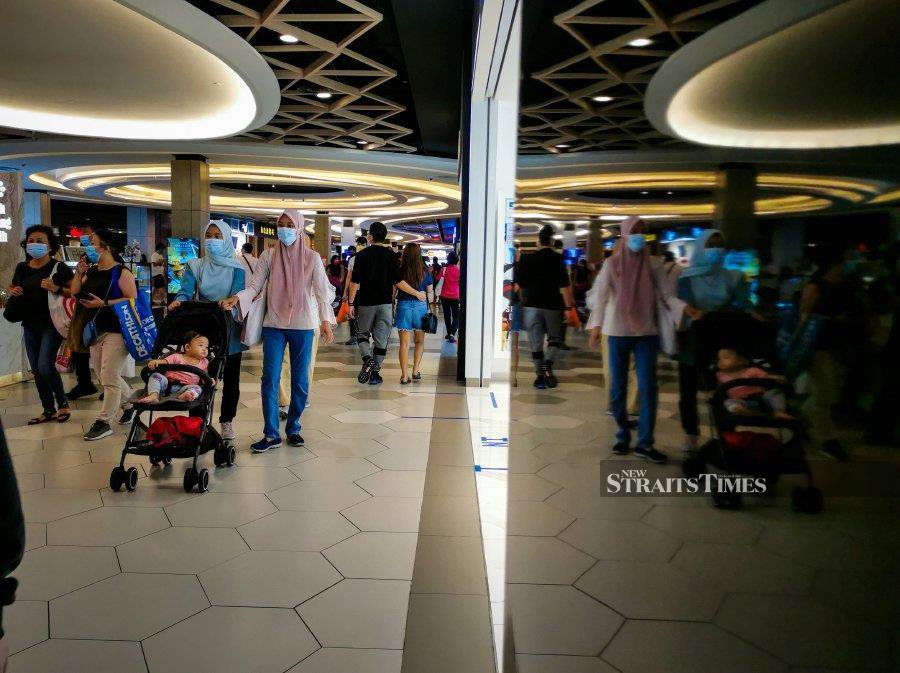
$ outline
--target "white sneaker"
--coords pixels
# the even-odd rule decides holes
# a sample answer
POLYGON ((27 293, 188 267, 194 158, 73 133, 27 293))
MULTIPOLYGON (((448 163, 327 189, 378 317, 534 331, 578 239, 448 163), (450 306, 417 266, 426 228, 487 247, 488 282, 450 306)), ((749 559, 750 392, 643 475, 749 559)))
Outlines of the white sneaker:
POLYGON ((235 434, 233 429, 232 422, 221 422, 221 436, 223 440, 235 440, 235 434))

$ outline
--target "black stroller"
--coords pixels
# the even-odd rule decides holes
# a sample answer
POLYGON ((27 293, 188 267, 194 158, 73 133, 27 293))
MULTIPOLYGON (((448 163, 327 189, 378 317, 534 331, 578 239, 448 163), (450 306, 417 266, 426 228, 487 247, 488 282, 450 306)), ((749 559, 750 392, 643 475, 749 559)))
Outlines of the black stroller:
MULTIPOLYGON (((185 472, 183 485, 186 492, 190 492, 196 487, 200 493, 208 490, 209 474, 206 468, 197 469, 197 461, 200 455, 214 450, 214 462, 217 467, 234 465, 235 459, 235 447, 224 441, 212 424, 213 409, 217 383, 222 378, 232 322, 230 314, 220 309, 217 304, 206 302, 185 302, 168 313, 159 328, 157 339, 152 351, 152 359, 158 359, 175 352, 181 344, 181 335, 195 330, 209 339, 208 373, 189 365, 169 364, 157 366, 154 372, 179 370, 196 374, 200 379, 201 393, 195 400, 187 401, 165 396, 157 402, 147 403, 136 402, 144 393, 138 393, 129 401, 136 410, 122 454, 120 465, 115 467, 110 474, 110 488, 118 492, 123 485, 129 492, 136 489, 138 478, 137 467, 126 468, 124 462, 127 454, 148 456, 153 467, 168 466, 175 458, 192 459, 192 464, 185 472), (155 413, 161 411, 185 411, 192 417, 201 417, 203 422, 200 438, 160 450, 145 436, 155 413), (144 412, 150 412, 146 422, 141 417, 144 412)), ((140 373, 145 383, 152 372, 146 366, 140 373)))
MULTIPOLYGON (((781 475, 802 474, 806 480, 806 487, 795 487, 791 492, 792 505, 795 510, 807 513, 819 513, 823 507, 823 493, 814 486, 810 467, 806 457, 805 447, 808 437, 803 420, 798 417, 791 419, 777 418, 769 414, 751 415, 736 415, 729 412, 725 404, 730 389, 745 386, 766 390, 781 390, 789 401, 794 392, 792 384, 774 379, 746 378, 719 384, 715 376, 717 368, 715 360, 716 349, 705 348, 707 369, 702 381, 707 393, 712 439, 702 445, 698 451, 685 459, 682 469, 686 477, 694 478, 707 472, 708 465, 728 473, 752 477, 765 480, 766 492, 772 493, 781 475), (778 431, 776 447, 763 451, 742 451, 727 444, 724 434, 735 431, 738 427, 778 431)), ((714 324, 720 346, 735 348, 750 361, 750 365, 771 371, 769 339, 760 322, 744 314, 730 314, 714 324)), ((741 493, 718 489, 718 480, 711 480, 713 505, 723 509, 739 509, 743 503, 741 493)))

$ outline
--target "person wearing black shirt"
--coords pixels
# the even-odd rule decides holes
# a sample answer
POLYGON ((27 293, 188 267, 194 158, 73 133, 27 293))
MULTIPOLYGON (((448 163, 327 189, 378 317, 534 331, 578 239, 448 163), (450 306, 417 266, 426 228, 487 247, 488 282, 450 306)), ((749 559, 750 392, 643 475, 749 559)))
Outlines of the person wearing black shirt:
POLYGON ((42 415, 27 421, 31 425, 50 421, 65 422, 71 417, 68 401, 60 375, 56 368, 56 357, 63 338, 52 321, 48 301, 48 293, 63 294, 65 286, 72 278, 73 274, 68 266, 52 257, 59 251, 59 242, 52 230, 44 225, 33 225, 26 230, 26 239, 23 243, 28 259, 18 264, 14 272, 9 293, 26 308, 22 322, 25 349, 43 409, 42 415))
POLYGON ((9 652, 2 625, 2 608, 14 603, 18 581, 8 576, 20 565, 25 549, 25 527, 22 507, 13 465, 8 449, 2 425, 0 423, 0 672, 5 671, 9 652))
MULTIPOLYGON (((76 378, 76 383, 67 393, 68 400, 73 400, 96 394, 98 390, 92 379, 89 353, 73 350, 71 354, 71 360, 76 378)), ((79 241, 84 252, 81 256, 87 258, 91 263, 95 263, 99 257, 99 254, 91 243, 90 238, 93 233, 93 227, 89 225, 81 225, 79 241)), ((101 401, 103 396, 101 392, 101 401)))
POLYGON ((540 250, 522 257, 517 267, 516 285, 521 289, 524 327, 529 336, 536 375, 534 386, 540 389, 556 387, 557 383, 552 368, 562 342, 562 310, 574 305, 571 285, 564 261, 559 253, 552 248, 554 229, 551 225, 545 225, 539 232, 540 250), (546 355, 544 348, 545 336, 547 340, 546 355))
POLYGON ((369 229, 368 237, 371 245, 356 254, 349 286, 348 300, 350 305, 350 318, 356 320, 358 347, 363 360, 362 368, 358 376, 358 382, 376 385, 383 382, 379 372, 386 350, 392 326, 392 313, 393 293, 395 287, 424 302, 426 294, 412 287, 402 279, 396 255, 392 249, 385 241, 387 230, 382 222, 373 222, 369 229), (374 344, 374 349, 370 341, 370 337, 374 344))

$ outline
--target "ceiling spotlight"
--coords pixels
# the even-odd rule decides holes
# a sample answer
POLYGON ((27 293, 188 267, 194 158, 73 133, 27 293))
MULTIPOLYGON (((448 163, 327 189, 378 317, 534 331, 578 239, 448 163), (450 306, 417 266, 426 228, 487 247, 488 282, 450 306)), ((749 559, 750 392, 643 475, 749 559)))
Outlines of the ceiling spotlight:
POLYGON ((640 192, 642 193, 640 194, 644 195, 648 195, 649 193, 649 191, 644 190, 640 192))
POLYGON ((571 146, 570 145, 565 143, 561 143, 555 145, 556 148, 561 149, 569 148, 571 146))
POLYGON ((285 43, 294 44, 299 42, 299 38, 293 35, 285 34, 280 34, 280 40, 285 43))
POLYGON ((364 145, 368 144, 368 141, 360 139, 355 142, 359 145, 364 145))
POLYGON ((675 193, 672 191, 667 191, 667 195, 672 195, 675 193))
POLYGON ((315 94, 315 97, 319 99, 326 100, 331 98, 333 94, 327 91, 320 91, 315 94))
POLYGON ((638 38, 633 40, 628 43, 630 46, 639 48, 648 46, 653 43, 653 40, 646 38, 638 38))
POLYGON ((592 98, 593 101, 603 103, 611 101, 615 99, 611 96, 605 95, 599 95, 592 98))

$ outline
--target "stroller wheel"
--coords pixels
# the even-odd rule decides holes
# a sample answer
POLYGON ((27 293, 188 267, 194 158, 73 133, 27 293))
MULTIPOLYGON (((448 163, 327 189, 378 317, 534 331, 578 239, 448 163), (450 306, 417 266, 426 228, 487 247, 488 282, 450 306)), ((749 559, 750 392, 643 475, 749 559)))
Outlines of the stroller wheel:
POLYGON ((230 467, 234 465, 236 461, 236 448, 232 445, 227 446, 227 466, 230 467))
POLYGON ((207 469, 201 468, 197 476, 197 488, 198 492, 203 493, 208 491, 209 481, 209 473, 207 469))
POLYGON ((197 483, 198 476, 196 471, 192 468, 188 468, 185 472, 184 476, 183 485, 184 490, 189 493, 193 491, 194 487, 197 483))
POLYGON ((214 450, 213 462, 216 467, 221 467, 226 464, 225 452, 228 448, 223 445, 221 445, 214 450))
POLYGON ((742 504, 742 499, 740 493, 730 493, 719 491, 717 484, 714 480, 712 483, 712 498, 714 506, 720 509, 737 510, 741 508, 742 504))
POLYGON ((807 488, 795 487, 792 491, 791 496, 792 506, 795 511, 810 514, 815 514, 819 513, 823 510, 824 504, 823 496, 821 490, 811 486, 807 488))
POLYGON ((705 462, 699 456, 691 455, 683 459, 682 468, 683 475, 688 478, 697 478, 702 473, 705 468, 705 462))
POLYGON ((129 492, 133 492, 136 488, 138 480, 138 471, 136 467, 130 467, 125 474, 125 487, 129 492))
POLYGON ((125 483, 126 475, 125 477, 125 472, 120 466, 116 466, 111 470, 109 481, 110 490, 118 492, 125 483))

